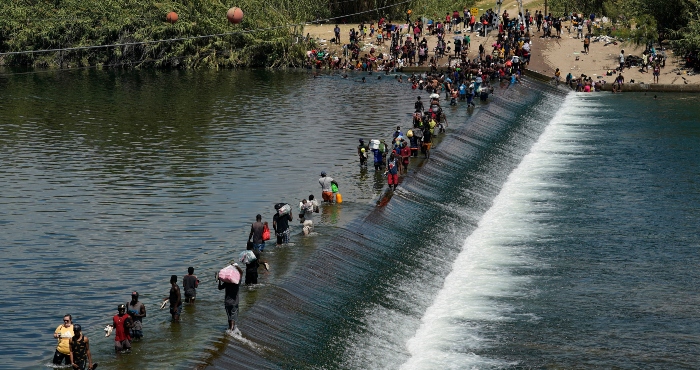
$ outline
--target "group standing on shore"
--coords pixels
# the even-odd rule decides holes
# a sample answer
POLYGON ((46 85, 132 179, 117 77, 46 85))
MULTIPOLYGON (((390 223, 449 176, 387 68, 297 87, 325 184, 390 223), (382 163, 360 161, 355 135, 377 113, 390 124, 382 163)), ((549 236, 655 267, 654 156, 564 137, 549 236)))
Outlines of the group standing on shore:
MULTIPOLYGON (((571 13, 557 17, 550 13, 546 16, 536 11, 534 20, 536 21, 538 33, 542 29, 542 38, 548 38, 552 37, 561 38, 562 23, 569 21, 568 33, 576 32, 576 39, 583 39, 583 53, 588 55, 593 35, 593 29, 600 29, 601 25, 596 19, 596 15, 592 12, 587 18, 583 14, 571 13), (556 36, 551 33, 553 27, 556 31, 556 36), (584 26, 587 31, 584 36, 584 26)), ((624 84, 623 70, 638 67, 641 73, 648 73, 651 69, 654 83, 658 83, 661 69, 665 67, 666 61, 666 55, 664 49, 657 50, 652 43, 648 43, 642 53, 641 57, 626 55, 622 48, 617 58, 619 64, 617 68, 607 71, 607 76, 613 76, 617 73, 612 86, 612 93, 621 92, 624 84)), ((569 72, 566 77, 566 84, 572 89, 578 92, 602 91, 606 82, 601 75, 595 82, 592 77, 582 74, 577 77, 569 72)), ((558 86, 561 80, 561 73, 557 67, 553 79, 558 86)), ((598 37, 593 41, 599 41, 598 37)))
MULTIPOLYGON (((498 25, 498 45, 504 49, 499 59, 498 52, 488 58, 484 51, 484 45, 480 45, 478 58, 496 71, 502 69, 508 76, 515 70, 510 64, 528 63, 530 57, 529 28, 524 26, 524 16, 510 17, 506 11, 501 16, 489 9, 477 19, 477 15, 465 8, 462 17, 457 10, 446 14, 444 20, 418 19, 411 21, 411 15, 407 12, 407 24, 395 24, 383 18, 379 19, 376 29, 373 22, 368 27, 363 23, 359 25, 357 32, 353 27, 349 33, 349 42, 343 45, 343 56, 333 55, 326 50, 311 50, 307 52, 307 67, 316 69, 374 71, 382 71, 388 73, 406 66, 429 66, 434 73, 440 68, 445 57, 449 61, 444 65, 453 69, 459 63, 463 68, 471 61, 469 55, 474 32, 484 37, 498 25), (389 52, 379 52, 372 42, 375 31, 377 35, 376 44, 380 45, 389 42, 389 52), (434 36, 438 39, 434 48, 428 46, 427 35, 434 36), (453 34, 453 41, 447 41, 447 34, 453 34), (365 49, 360 45, 364 41, 365 49), (368 51, 361 55, 362 50, 368 51)), ((340 29, 337 24, 334 29, 334 42, 340 45, 340 29)))

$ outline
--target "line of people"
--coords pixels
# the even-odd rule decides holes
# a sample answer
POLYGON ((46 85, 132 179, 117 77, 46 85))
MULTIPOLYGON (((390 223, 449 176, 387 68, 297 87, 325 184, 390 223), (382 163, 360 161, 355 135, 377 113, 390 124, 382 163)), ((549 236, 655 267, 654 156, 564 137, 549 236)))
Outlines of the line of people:
POLYGON ((374 171, 382 171, 387 178, 387 183, 390 190, 397 189, 399 175, 407 173, 411 157, 418 157, 419 150, 425 158, 429 158, 434 135, 445 132, 447 125, 447 118, 440 105, 438 93, 434 92, 430 96, 430 105, 426 110, 419 95, 414 105, 415 111, 412 116, 412 126, 404 133, 399 125, 397 126, 390 144, 386 143, 385 139, 371 139, 369 145, 365 144, 364 139, 360 139, 357 148, 357 153, 361 167, 367 167, 369 154, 371 151, 373 158, 374 171))
MULTIPOLYGON (((374 153, 374 166, 376 171, 384 170, 389 188, 395 190, 398 184, 398 175, 406 173, 411 157, 417 157, 419 151, 428 159, 434 135, 444 132, 448 121, 440 105, 439 93, 443 89, 448 97, 454 98, 451 79, 443 74, 425 74, 424 81, 413 75, 409 80, 415 86, 420 84, 421 88, 431 93, 427 110, 419 96, 415 102, 411 128, 404 133, 398 125, 389 146, 385 140, 372 140, 368 147, 361 138, 357 149, 361 166, 367 166, 367 158, 370 151, 374 153)), ((127 353, 131 351, 132 341, 143 338, 143 320, 147 315, 145 305, 139 301, 139 292, 133 291, 131 301, 118 305, 117 314, 112 317, 112 322, 104 328, 108 337, 114 331, 114 348, 117 353, 127 353)), ((57 365, 65 363, 76 369, 94 369, 98 365, 92 361, 88 339, 81 331, 80 325, 73 324, 71 315, 65 315, 63 324, 55 330, 54 336, 58 341, 53 363, 57 365)), ((267 222, 262 222, 262 215, 258 214, 251 226, 245 253, 246 259, 238 259, 245 267, 245 272, 236 262, 235 267, 244 278, 245 285, 258 284, 258 271, 261 266, 269 270, 269 265, 262 258, 266 240, 271 240, 271 233, 267 222)), ((179 321, 184 303, 195 304, 199 280, 194 274, 194 267, 188 267, 188 274, 182 278, 183 299, 177 275, 171 275, 169 295, 163 299, 162 309, 169 303, 169 311, 174 323, 179 321)), ((220 280, 216 275, 217 288, 224 291, 224 306, 227 316, 229 330, 235 330, 238 319, 239 291, 242 281, 231 283, 220 280)), ((274 205, 273 227, 278 247, 290 242, 290 222, 294 220, 291 205, 284 203, 274 205)), ((299 202, 298 211, 303 235, 308 235, 314 230, 313 215, 320 212, 320 206, 313 194, 299 202)), ((321 187, 323 203, 330 204, 340 202, 338 183, 323 170, 318 181, 321 187)), ((454 78, 458 81, 467 78, 465 74, 455 69, 454 78)))

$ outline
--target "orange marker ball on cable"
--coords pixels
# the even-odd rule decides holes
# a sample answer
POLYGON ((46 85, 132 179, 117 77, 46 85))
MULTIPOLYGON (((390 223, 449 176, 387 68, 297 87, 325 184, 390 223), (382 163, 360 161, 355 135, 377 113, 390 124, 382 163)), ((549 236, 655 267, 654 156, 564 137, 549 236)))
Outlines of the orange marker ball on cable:
POLYGON ((230 23, 237 24, 241 22, 243 18, 243 12, 240 8, 236 7, 232 7, 234 8, 230 8, 227 12, 227 18, 230 23))
POLYGON ((172 24, 176 23, 178 19, 178 14, 175 12, 172 11, 168 13, 166 17, 166 21, 172 24))

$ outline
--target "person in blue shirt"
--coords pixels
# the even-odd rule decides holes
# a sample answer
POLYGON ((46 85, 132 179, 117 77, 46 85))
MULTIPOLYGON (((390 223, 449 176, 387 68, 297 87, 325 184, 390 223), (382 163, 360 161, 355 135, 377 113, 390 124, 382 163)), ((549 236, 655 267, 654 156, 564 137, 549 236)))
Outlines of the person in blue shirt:
POLYGON ((375 171, 378 171, 383 166, 384 160, 383 154, 378 148, 376 149, 372 149, 372 151, 374 155, 374 165, 375 171))
POLYGON ((466 84, 463 82, 462 82, 459 87, 459 93, 460 101, 462 101, 466 100, 467 90, 466 84))
POLYGON ((334 29, 335 39, 335 43, 339 45, 340 45, 340 33, 341 31, 338 24, 336 24, 334 29))

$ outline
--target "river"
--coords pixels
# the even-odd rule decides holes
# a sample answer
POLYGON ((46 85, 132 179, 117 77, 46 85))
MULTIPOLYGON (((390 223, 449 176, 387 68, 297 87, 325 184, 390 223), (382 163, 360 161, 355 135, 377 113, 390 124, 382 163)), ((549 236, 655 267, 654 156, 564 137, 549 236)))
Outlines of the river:
POLYGON ((698 97, 685 95, 569 94, 535 82, 496 91, 490 102, 468 112, 462 104, 448 110, 450 126, 428 161, 414 160, 409 175, 388 203, 381 202, 386 180, 378 172, 359 168, 354 152, 358 139, 389 138, 397 125, 408 126, 415 96, 428 96, 389 76, 352 74, 347 80, 336 74, 315 77, 306 71, 79 71, 0 75, 0 188, 2 249, 9 271, 0 291, 7 299, 0 309, 2 366, 8 369, 49 367, 55 344, 51 335, 65 313, 71 313, 91 339, 94 359, 105 369, 176 368, 446 369, 524 367, 695 368, 698 364, 698 232, 698 97), (243 250, 250 224, 258 212, 270 222, 275 202, 296 203, 309 194, 321 195, 317 179, 322 169, 339 181, 344 204, 323 207, 314 235, 304 239, 295 220, 291 245, 266 251, 271 268, 257 287, 241 292, 241 338, 227 336, 223 297, 212 278, 215 271, 243 250), (133 354, 117 355, 101 329, 136 289, 148 309, 142 341, 134 344, 133 354), (202 281, 196 306, 186 306, 180 323, 172 323, 166 310, 158 310, 171 274, 183 276, 191 265, 202 281))

